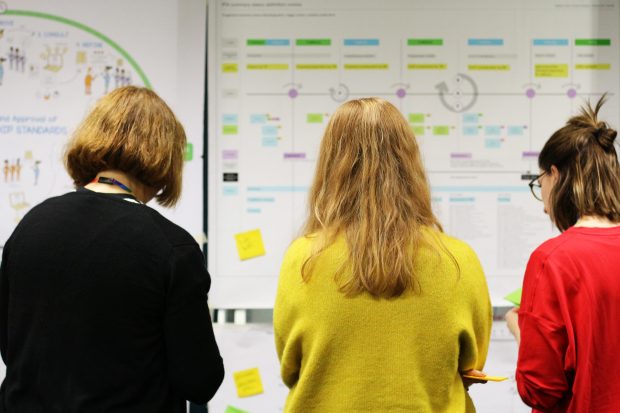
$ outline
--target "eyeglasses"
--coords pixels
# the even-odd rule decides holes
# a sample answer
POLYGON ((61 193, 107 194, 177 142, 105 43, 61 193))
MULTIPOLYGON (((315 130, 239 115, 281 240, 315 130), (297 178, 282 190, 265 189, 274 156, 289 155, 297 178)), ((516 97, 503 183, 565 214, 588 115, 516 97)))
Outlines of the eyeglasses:
POLYGON ((541 185, 539 181, 540 178, 545 175, 546 172, 544 172, 537 176, 528 183, 528 187, 529 186, 533 196, 539 201, 543 201, 541 189, 541 185))

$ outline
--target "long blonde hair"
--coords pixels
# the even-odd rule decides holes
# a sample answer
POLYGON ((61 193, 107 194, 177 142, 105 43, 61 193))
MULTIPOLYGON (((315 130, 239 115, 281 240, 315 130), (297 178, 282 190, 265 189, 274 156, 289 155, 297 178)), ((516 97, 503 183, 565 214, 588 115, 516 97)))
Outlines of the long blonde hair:
POLYGON ((367 292, 376 297, 393 298, 416 288, 413 251, 426 242, 422 234, 422 227, 442 229, 431 208, 430 190, 416 140, 407 122, 397 108, 387 101, 377 98, 365 98, 346 102, 331 117, 322 140, 314 180, 309 195, 309 212, 304 231, 305 235, 318 234, 316 247, 302 267, 302 278, 309 281, 313 260, 342 233, 349 248, 349 260, 337 274, 341 291, 349 296, 367 292))

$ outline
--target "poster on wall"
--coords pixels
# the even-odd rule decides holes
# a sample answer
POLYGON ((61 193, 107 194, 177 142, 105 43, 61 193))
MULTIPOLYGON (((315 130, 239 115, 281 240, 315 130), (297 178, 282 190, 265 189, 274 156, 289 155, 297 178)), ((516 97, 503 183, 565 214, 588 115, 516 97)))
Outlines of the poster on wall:
POLYGON ((619 0, 578 1, 555 0, 495 1, 456 1, 303 0, 288 2, 232 0, 210 2, 209 109, 209 268, 214 279, 212 296, 215 306, 260 308, 273 306, 279 269, 285 250, 299 233, 306 213, 306 201, 322 134, 333 112, 346 100, 372 96, 386 99, 400 109, 419 142, 431 186, 433 208, 446 232, 469 243, 481 258, 495 305, 511 305, 502 298, 520 285, 529 254, 542 242, 556 234, 540 202, 533 198, 527 183, 538 174, 537 156, 547 138, 588 100, 595 101, 606 91, 609 98, 601 115, 615 127, 619 127, 619 0))
POLYGON ((185 127, 188 136, 183 195, 176 209, 161 212, 200 239, 203 229, 203 190, 202 167, 204 64, 206 19, 206 1, 171 1, 154 3, 146 0, 97 2, 37 0, 1 0, 0 5, 0 247, 21 219, 33 207, 47 198, 73 190, 72 182, 64 169, 62 159, 66 142, 76 126, 100 97, 117 88, 128 85, 152 88, 171 106, 185 127))

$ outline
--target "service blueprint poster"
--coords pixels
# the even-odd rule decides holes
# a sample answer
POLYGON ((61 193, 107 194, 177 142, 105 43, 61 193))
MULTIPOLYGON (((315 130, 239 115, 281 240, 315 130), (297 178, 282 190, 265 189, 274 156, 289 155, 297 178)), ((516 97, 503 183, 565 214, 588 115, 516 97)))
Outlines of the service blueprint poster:
POLYGON ((226 307, 272 307, 281 260, 288 245, 299 233, 306 211, 306 199, 322 134, 331 114, 346 100, 371 96, 387 99, 403 112, 420 144, 432 189, 433 206, 447 233, 467 241, 478 254, 487 275, 494 305, 509 305, 501 297, 520 286, 529 254, 544 240, 555 235, 541 202, 534 200, 526 183, 538 173, 537 156, 544 142, 588 99, 595 101, 606 91, 610 96, 601 116, 618 128, 619 49, 620 10, 618 0, 586 1, 561 0, 527 1, 411 1, 329 0, 267 1, 229 0, 210 3, 209 108, 209 268, 213 277, 212 303, 226 307))
POLYGON ((183 196, 177 208, 163 213, 197 237, 201 237, 203 225, 203 197, 202 160, 206 1, 180 0, 162 2, 113 0, 104 2, 69 0, 0 0, 0 247, 4 243, 22 217, 34 206, 49 197, 73 191, 72 183, 63 166, 62 155, 69 136, 98 98, 116 88, 128 85, 146 86, 156 91, 174 110, 186 129, 189 143, 187 147, 183 196))

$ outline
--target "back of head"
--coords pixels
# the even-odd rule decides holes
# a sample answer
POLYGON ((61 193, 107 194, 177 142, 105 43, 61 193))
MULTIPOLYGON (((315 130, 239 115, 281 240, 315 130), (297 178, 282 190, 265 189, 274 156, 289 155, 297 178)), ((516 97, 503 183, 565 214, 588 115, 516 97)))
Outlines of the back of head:
POLYGON ((184 129, 166 103, 153 90, 132 86, 127 86, 115 90, 101 98, 75 131, 65 153, 65 164, 68 172, 77 186, 84 186, 94 178, 99 171, 113 169, 119 170, 130 175, 145 185, 160 191, 156 196, 157 202, 165 206, 172 206, 178 201, 181 192, 183 160, 186 141, 184 129))
POLYGON ((339 274, 341 290, 351 296, 365 291, 377 297, 395 297, 414 287, 413 251, 421 241, 421 226, 440 227, 431 209, 430 191, 416 140, 408 124, 396 107, 383 99, 367 98, 346 102, 334 113, 323 136, 313 184, 309 196, 309 216, 306 223, 305 234, 321 234, 317 250, 304 265, 302 274, 307 281, 309 275, 308 264, 339 235, 345 236, 350 252, 348 267, 339 274))
POLYGON ((605 99, 603 95, 594 108, 588 103, 582 108, 579 115, 571 117, 565 126, 555 132, 544 146, 539 156, 539 168, 548 173, 553 165, 558 169, 559 177, 550 194, 550 215, 556 226, 562 231, 575 224, 581 216, 594 216, 608 219, 613 222, 620 222, 620 168, 614 143, 617 133, 597 117, 605 99))

